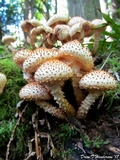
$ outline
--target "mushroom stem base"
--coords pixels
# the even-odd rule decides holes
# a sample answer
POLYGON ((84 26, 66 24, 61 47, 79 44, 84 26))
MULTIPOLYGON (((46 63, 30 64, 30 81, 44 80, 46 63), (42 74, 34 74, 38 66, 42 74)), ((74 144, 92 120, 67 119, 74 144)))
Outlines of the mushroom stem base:
POLYGON ((89 93, 86 98, 82 101, 81 105, 78 109, 76 116, 76 118, 81 119, 87 118, 86 117, 88 112, 91 106, 95 101, 102 93, 102 91, 93 91, 89 93))

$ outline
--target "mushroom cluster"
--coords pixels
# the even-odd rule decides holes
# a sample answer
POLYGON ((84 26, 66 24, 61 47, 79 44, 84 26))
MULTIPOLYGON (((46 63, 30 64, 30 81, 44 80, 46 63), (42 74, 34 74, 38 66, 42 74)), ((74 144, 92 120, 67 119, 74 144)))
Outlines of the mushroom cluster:
POLYGON ((107 72, 102 70, 96 70, 94 64, 93 55, 91 51, 85 46, 82 43, 85 37, 88 37, 94 34, 95 36, 95 52, 97 51, 98 41, 100 37, 101 31, 105 29, 105 25, 101 25, 101 27, 97 27, 98 25, 103 23, 103 21, 97 19, 92 22, 86 20, 78 16, 71 18, 67 16, 63 15, 59 15, 55 14, 44 24, 37 20, 26 20, 22 23, 21 27, 23 31, 27 34, 27 41, 33 48, 32 50, 24 49, 17 51, 15 55, 13 56, 13 60, 19 68, 20 67, 23 73, 23 78, 26 80, 27 84, 20 90, 19 94, 20 98, 29 101, 33 101, 47 112, 56 117, 63 119, 67 117, 75 117, 79 119, 85 119, 91 106, 95 101, 104 91, 117 88, 117 82, 114 77, 107 72), (71 82, 78 107, 76 109, 69 101, 66 97, 63 88, 67 80, 70 80, 71 82), (60 46, 54 47, 57 42, 61 42, 60 46), (52 98, 56 103, 49 103, 52 98), (39 42, 39 46, 35 45, 39 42), (56 106, 53 105, 56 104, 56 106))
POLYGON ((21 27, 23 31, 27 36, 27 41, 34 49, 41 46, 44 46, 48 48, 51 48, 59 41, 63 44, 70 41, 70 40, 74 40, 76 39, 80 41, 78 42, 83 42, 85 37, 89 37, 92 35, 94 35, 94 39, 93 50, 97 53, 98 43, 102 31, 105 30, 107 23, 106 23, 101 19, 95 19, 92 21, 85 20, 85 19, 79 16, 71 17, 70 17, 66 15, 61 15, 55 14, 45 23, 44 23, 35 19, 28 20, 28 19, 24 21, 21 25, 21 27))

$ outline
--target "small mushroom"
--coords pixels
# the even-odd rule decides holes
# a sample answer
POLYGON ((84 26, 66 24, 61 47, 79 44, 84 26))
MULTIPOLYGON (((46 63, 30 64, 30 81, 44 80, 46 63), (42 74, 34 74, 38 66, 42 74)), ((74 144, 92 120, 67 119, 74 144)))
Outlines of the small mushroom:
POLYGON ((14 43, 16 40, 14 36, 10 35, 5 35, 4 37, 3 35, 2 42, 2 43, 6 44, 10 50, 14 53, 16 53, 16 50, 13 48, 12 43, 14 43))
POLYGON ((28 84, 27 84, 21 88, 21 90, 19 92, 19 97, 24 100, 28 101, 35 100, 49 100, 51 97, 50 93, 46 87, 42 85, 37 83, 38 82, 32 82, 28 84))
POLYGON ((69 40, 70 40, 69 31, 70 27, 67 25, 63 24, 59 24, 55 26, 53 32, 54 35, 57 35, 58 40, 59 40, 65 43, 66 42, 69 40))
POLYGON ((7 79, 5 74, 1 73, 0 74, 0 95, 1 95, 7 82, 7 79))
POLYGON ((94 56, 95 55, 98 49, 99 43, 100 38, 102 33, 106 28, 106 23, 101 19, 95 19, 91 22, 92 24, 92 31, 94 35, 93 51, 94 56))
POLYGON ((58 24, 66 24, 68 22, 69 18, 67 15, 63 15, 55 14, 47 21, 47 25, 53 28, 58 24))
POLYGON ((73 17, 69 20, 67 24, 71 27, 76 24, 78 23, 82 23, 83 21, 87 21, 85 19, 79 16, 74 16, 76 17, 73 17))
POLYGON ((46 39, 48 33, 52 33, 53 31, 54 30, 50 27, 46 25, 42 25, 34 28, 30 31, 30 36, 29 34, 30 38, 30 43, 33 48, 36 48, 35 42, 36 44, 37 40, 37 39, 40 35, 41 37, 41 45, 43 45, 43 43, 46 39))
POLYGON ((100 95, 102 95, 103 91, 112 90, 117 88, 117 82, 114 77, 105 71, 101 70, 96 70, 92 71, 82 77, 79 82, 79 86, 81 89, 85 89, 89 91, 89 93, 83 101, 78 109, 76 117, 79 119, 83 119, 86 118, 88 112, 91 106, 100 95))
POLYGON ((69 116, 73 116, 75 115, 75 111, 72 105, 70 104, 69 103, 65 97, 63 92, 62 90, 62 86, 64 82, 65 81, 73 76, 73 72, 71 68, 66 64, 56 59, 51 59, 46 61, 41 64, 35 73, 34 77, 35 79, 38 83, 47 85, 50 90, 52 95, 53 95, 54 99, 58 104, 60 108, 62 108, 65 113, 69 116))

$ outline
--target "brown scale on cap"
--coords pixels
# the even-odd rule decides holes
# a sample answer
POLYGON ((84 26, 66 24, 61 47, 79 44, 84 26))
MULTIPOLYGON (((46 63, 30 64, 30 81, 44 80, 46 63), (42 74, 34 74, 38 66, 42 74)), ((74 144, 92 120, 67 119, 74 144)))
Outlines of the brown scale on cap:
POLYGON ((5 74, 1 73, 0 74, 0 93, 1 95, 7 82, 7 79, 5 74))
POLYGON ((49 59, 55 58, 57 57, 59 52, 58 51, 53 49, 43 48, 42 47, 40 48, 35 49, 31 55, 24 61, 23 66, 23 70, 26 72, 31 72, 29 73, 34 72, 35 72, 37 68, 38 68, 40 64, 49 59))
POLYGON ((62 88, 61 83, 63 86, 64 81, 72 77, 73 76, 73 72, 71 68, 66 64, 56 59, 52 59, 42 63, 39 67, 35 73, 34 77, 35 79, 38 83, 47 85, 51 92, 51 93, 56 101, 59 105, 59 107, 63 109, 68 116, 73 116, 75 115, 75 111, 72 105, 66 100, 63 92, 61 86, 62 88))
POLYGON ((115 89, 117 88, 118 83, 113 76, 106 72, 107 71, 99 70, 94 70, 96 71, 91 71, 91 72, 85 75, 80 79, 79 84, 79 85, 81 89, 85 89, 89 91, 88 97, 87 95, 86 97, 81 104, 81 105, 78 109, 76 118, 77 117, 78 119, 82 119, 86 117, 89 110, 91 106, 95 101, 102 93, 102 91, 105 91, 115 89))
POLYGON ((82 46, 78 40, 72 40, 74 41, 70 41, 64 44, 64 45, 58 50, 62 52, 60 54, 61 58, 62 58, 67 60, 68 58, 70 61, 70 57, 72 59, 76 59, 81 67, 81 70, 85 71, 89 71, 94 68, 93 58, 91 54, 91 53, 88 48, 82 46))
POLYGON ((32 83, 27 84, 20 90, 19 95, 20 98, 26 100, 48 100, 52 97, 51 96, 49 92, 45 86, 41 85, 36 82, 30 82, 32 83))
POLYGON ((25 60, 26 58, 27 60, 28 56, 30 56, 32 53, 32 51, 27 49, 24 49, 19 51, 14 55, 13 60, 16 64, 18 67, 23 68, 23 63, 25 60))

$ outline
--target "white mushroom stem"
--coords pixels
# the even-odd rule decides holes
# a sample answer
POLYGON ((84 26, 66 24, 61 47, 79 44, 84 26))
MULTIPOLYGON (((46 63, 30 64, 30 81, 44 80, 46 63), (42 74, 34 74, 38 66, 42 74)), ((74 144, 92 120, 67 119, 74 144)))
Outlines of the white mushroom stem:
POLYGON ((101 37, 101 34, 103 30, 96 30, 94 34, 94 38, 93 47, 93 54, 95 55, 98 49, 100 37, 101 37))
POLYGON ((102 93, 102 91, 100 90, 94 90, 93 92, 92 90, 82 102, 79 108, 78 109, 76 116, 76 118, 81 119, 87 118, 86 117, 91 106, 95 101, 102 93))
POLYGON ((45 101, 37 101, 36 103, 39 107, 44 109, 44 111, 52 115, 53 116, 54 116, 60 119, 65 119, 65 115, 64 111, 60 108, 56 107, 49 103, 45 101))
POLYGON ((73 106, 68 102, 64 95, 64 93, 61 89, 61 85, 57 84, 52 84, 48 85, 48 86, 50 90, 52 95, 53 95, 54 99, 55 100, 58 105, 59 103, 59 107, 62 108, 65 113, 69 116, 74 116, 75 114, 75 110, 73 106))

